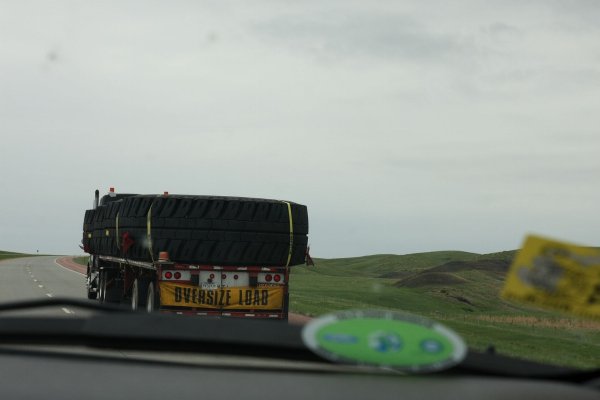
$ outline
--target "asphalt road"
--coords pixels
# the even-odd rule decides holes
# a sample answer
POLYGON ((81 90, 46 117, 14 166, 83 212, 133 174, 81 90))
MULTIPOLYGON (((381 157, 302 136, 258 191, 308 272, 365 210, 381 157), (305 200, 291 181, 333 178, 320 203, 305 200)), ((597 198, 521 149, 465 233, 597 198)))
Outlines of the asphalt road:
MULTIPOLYGON (((0 261, 0 303, 55 297, 70 297, 80 299, 86 299, 85 288, 85 277, 80 273, 63 267, 56 263, 57 256, 41 256, 35 257, 18 258, 0 261)), ((30 312, 20 311, 16 314, 57 315, 73 315, 79 312, 68 307, 59 307, 38 310, 30 312)))
MULTIPOLYGON (((0 261, 0 303, 55 297, 68 297, 86 300, 85 285, 85 268, 74 263, 69 257, 47 256, 18 258, 0 261)), ((70 307, 57 307, 25 312, 21 311, 14 313, 20 315, 73 315, 87 311, 74 309, 70 307)), ((290 313, 289 322, 293 324, 305 324, 310 318, 302 315, 290 313)))

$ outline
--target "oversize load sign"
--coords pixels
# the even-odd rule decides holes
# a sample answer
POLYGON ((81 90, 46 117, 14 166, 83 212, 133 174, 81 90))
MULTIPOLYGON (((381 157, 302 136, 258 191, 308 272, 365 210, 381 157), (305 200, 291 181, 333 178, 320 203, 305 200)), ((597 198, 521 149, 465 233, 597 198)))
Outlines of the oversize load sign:
POLYGON ((543 307, 550 308, 590 317, 600 317, 600 250, 568 244, 529 235, 510 268, 502 294, 503 298, 528 302, 543 307))
POLYGON ((218 289, 203 289, 197 286, 175 283, 162 282, 160 286, 160 294, 161 304, 167 306, 174 306, 204 308, 215 309, 248 310, 252 309, 266 310, 283 309, 283 287, 234 287, 218 289))

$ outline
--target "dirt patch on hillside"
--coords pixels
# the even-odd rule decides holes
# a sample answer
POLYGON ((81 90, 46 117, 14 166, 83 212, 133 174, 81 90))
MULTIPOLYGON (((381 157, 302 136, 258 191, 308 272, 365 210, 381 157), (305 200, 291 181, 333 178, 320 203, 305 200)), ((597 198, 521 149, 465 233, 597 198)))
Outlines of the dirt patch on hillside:
MULTIPOLYGON (((419 278, 427 274, 442 273, 451 273, 465 271, 471 271, 475 270, 493 273, 491 274, 503 276, 508 272, 511 261, 503 259, 481 259, 483 260, 465 261, 452 261, 433 267, 429 268, 422 272, 408 271, 393 271, 382 274, 378 278, 399 279, 398 283, 418 278, 426 280, 435 279, 435 275, 424 278, 419 278)), ((449 278, 450 284, 456 284, 455 279, 463 279, 453 275, 449 278)))
POLYGON ((401 279, 405 278, 409 276, 413 276, 415 272, 405 271, 393 271, 380 275, 379 278, 396 279, 401 279))
POLYGON ((510 261, 497 259, 483 259, 485 260, 469 261, 452 261, 432 268, 427 271, 432 272, 454 272, 472 270, 477 270, 505 274, 508 270, 510 265, 510 261))
POLYGON ((467 282, 466 280, 462 278, 449 273, 439 272, 424 272, 397 281, 394 285, 396 287, 402 287, 413 288, 434 285, 439 285, 450 286, 460 284, 467 282))

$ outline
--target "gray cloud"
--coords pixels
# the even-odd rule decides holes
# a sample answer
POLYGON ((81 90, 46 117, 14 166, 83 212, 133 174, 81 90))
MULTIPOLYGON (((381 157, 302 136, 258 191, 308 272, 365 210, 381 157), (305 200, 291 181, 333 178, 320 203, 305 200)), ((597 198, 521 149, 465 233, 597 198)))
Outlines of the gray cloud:
POLYGON ((468 45, 452 34, 439 34, 429 31, 422 24, 406 15, 372 14, 333 14, 311 16, 303 15, 292 15, 278 16, 274 19, 256 24, 255 31, 266 40, 278 43, 292 52, 300 50, 308 52, 318 59, 329 60, 338 60, 348 58, 374 57, 384 59, 418 60, 423 61, 439 62, 453 54, 465 54, 470 50, 468 45))
POLYGON ((209 2, 166 5, 160 2, 103 2, 84 7, 72 2, 35 3, 36 13, 22 3, 2 3, 0 13, 0 133, 3 145, 0 184, 4 189, 0 211, 0 249, 52 252, 77 252, 83 210, 90 206, 93 189, 114 186, 121 191, 151 193, 161 191, 285 198, 308 204, 311 213, 311 248, 316 256, 341 256, 449 249, 491 251, 517 247, 524 233, 531 230, 593 244, 600 235, 597 212, 600 190, 594 183, 598 172, 600 86, 598 80, 599 31, 584 19, 596 12, 592 3, 575 3, 567 13, 558 2, 456 2, 429 7, 420 2, 378 3, 345 0, 322 5, 316 2, 209 2))

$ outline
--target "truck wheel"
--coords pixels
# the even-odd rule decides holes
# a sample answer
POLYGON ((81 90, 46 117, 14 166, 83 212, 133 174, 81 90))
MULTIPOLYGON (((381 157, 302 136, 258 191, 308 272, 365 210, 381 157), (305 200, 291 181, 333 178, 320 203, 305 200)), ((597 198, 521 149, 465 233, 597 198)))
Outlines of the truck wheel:
POLYGON ((96 291, 92 291, 93 286, 91 278, 91 269, 88 262, 86 279, 87 297, 88 299, 93 300, 97 298, 98 292, 96 291))
POLYGON ((147 287, 146 308, 147 312, 150 313, 156 311, 159 307, 159 301, 157 291, 156 293, 154 282, 150 282, 147 287))
POLYGON ((100 303, 104 303, 105 301, 105 274, 104 270, 99 272, 98 285, 98 297, 97 297, 100 303))
POLYGON ((131 306, 132 310, 139 310, 144 308, 146 304, 147 299, 148 285, 148 279, 143 278, 139 277, 135 279, 132 290, 131 299, 131 306))
POLYGON ((91 285, 89 282, 89 277, 88 279, 87 294, 87 298, 91 300, 93 300, 97 299, 99 293, 91 291, 91 285))
POLYGON ((102 270, 100 274, 101 287, 100 298, 100 303, 119 303, 123 296, 123 281, 119 278, 117 273, 113 270, 102 270))

